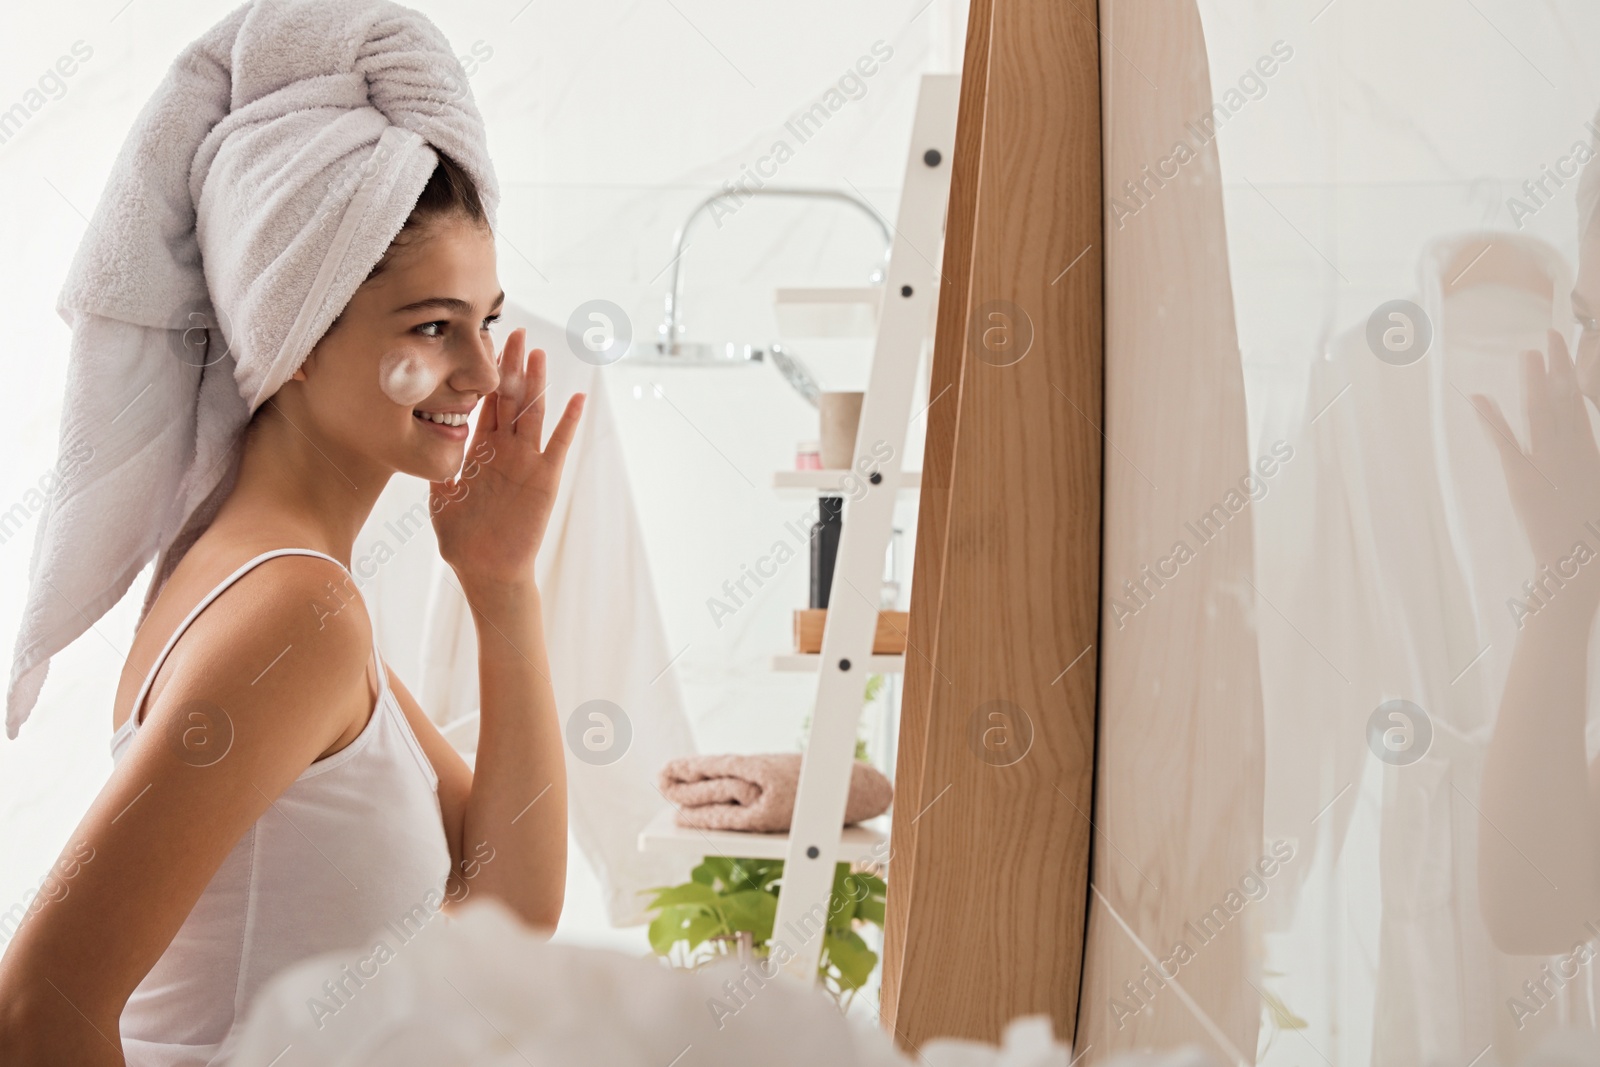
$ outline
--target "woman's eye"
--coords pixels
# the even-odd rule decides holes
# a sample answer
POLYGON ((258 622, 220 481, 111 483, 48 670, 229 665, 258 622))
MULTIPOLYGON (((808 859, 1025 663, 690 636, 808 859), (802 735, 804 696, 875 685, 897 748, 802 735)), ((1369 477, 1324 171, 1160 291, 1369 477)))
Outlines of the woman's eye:
POLYGON ((1584 331, 1593 331, 1600 327, 1600 323, 1595 318, 1583 316, 1575 316, 1577 323, 1581 326, 1584 331))
POLYGON ((501 316, 497 314, 489 316, 483 320, 482 329, 487 330, 494 324, 500 321, 501 316))
POLYGON ((416 328, 422 332, 424 336, 435 337, 440 336, 446 324, 444 321, 435 321, 422 324, 416 328), (433 332, 436 328, 439 332, 433 332))

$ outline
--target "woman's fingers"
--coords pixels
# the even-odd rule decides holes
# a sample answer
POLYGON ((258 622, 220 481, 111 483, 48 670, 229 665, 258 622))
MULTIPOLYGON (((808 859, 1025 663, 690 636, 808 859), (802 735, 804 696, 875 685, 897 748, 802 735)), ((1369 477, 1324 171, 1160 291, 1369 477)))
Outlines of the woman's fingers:
POLYGON ((563 465, 566 454, 575 436, 576 430, 586 399, 586 394, 576 392, 569 400, 562 415, 545 446, 544 453, 555 463, 557 470, 563 465))
POLYGON ((1524 458, 1524 454, 1512 430, 1497 403, 1491 398, 1482 394, 1473 394, 1472 401, 1475 407, 1490 426, 1490 436, 1500 454, 1509 478, 1514 466, 1511 460, 1524 458))
MULTIPOLYGON (((497 387, 484 398, 477 424, 477 435, 484 435, 496 431, 499 425, 498 412, 499 383, 504 372, 505 356, 506 349, 504 347, 496 357, 497 387)), ((509 348, 509 339, 506 347, 509 348)))
POLYGON ((1550 371, 1552 379, 1565 387, 1570 387, 1576 391, 1577 379, 1573 362, 1563 336, 1559 331, 1552 329, 1547 332, 1550 356, 1550 371))
POLYGON ((495 393, 496 427, 515 432, 514 422, 520 406, 524 403, 523 394, 524 381, 523 358, 526 333, 525 328, 516 328, 508 337, 501 356, 499 383, 495 393))
POLYGON ((1549 361, 1548 381, 1552 397, 1552 404, 1559 418, 1562 430, 1569 434, 1581 429, 1588 430, 1588 418, 1571 356, 1559 331, 1552 329, 1548 331, 1549 361))
MULTIPOLYGON (((543 430, 548 385, 547 352, 536 347, 524 353, 526 329, 518 328, 509 335, 500 358, 500 378, 498 387, 480 420, 480 431, 504 427, 515 435, 528 437, 537 449, 543 430)), ((572 396, 543 450, 560 464, 573 441, 586 395, 579 393, 572 396)))
POLYGON ((1526 411, 1530 430, 1530 448, 1536 448, 1542 429, 1550 425, 1553 414, 1552 399, 1544 355, 1537 350, 1531 349, 1522 352, 1522 380, 1526 411))
POLYGON ((528 354, 527 360, 525 397, 517 425, 512 429, 519 434, 530 436, 536 445, 541 438, 545 411, 546 374, 547 357, 544 350, 535 347, 528 354))

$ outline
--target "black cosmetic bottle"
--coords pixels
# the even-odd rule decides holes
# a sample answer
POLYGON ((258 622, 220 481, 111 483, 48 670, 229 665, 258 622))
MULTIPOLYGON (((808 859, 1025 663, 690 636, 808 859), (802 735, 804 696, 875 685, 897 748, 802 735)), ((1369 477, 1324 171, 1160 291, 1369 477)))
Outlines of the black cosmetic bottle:
POLYGON ((827 608, 842 527, 842 497, 823 495, 819 501, 820 517, 812 527, 810 545, 810 576, 809 607, 814 609, 827 608))

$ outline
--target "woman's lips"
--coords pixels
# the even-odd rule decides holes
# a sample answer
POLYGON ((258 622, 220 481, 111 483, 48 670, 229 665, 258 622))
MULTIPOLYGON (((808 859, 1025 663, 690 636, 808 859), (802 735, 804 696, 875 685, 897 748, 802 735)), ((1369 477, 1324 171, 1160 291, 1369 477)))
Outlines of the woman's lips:
POLYGON ((465 423, 458 426, 453 426, 435 422, 425 418, 419 413, 413 411, 413 418, 426 429, 452 441, 464 441, 468 435, 471 424, 465 423))

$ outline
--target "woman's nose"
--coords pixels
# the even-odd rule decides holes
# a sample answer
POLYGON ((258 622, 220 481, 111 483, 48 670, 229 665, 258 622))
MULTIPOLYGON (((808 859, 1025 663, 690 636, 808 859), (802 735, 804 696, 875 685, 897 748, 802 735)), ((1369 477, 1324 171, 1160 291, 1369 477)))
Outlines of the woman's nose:
POLYGON ((456 376, 456 385, 462 391, 477 391, 487 396, 497 388, 499 381, 498 358, 495 338, 489 330, 479 331, 473 342, 463 346, 465 350, 462 354, 462 366, 456 376))

